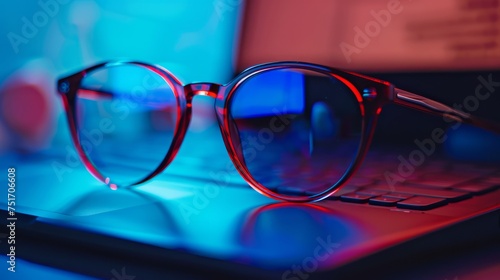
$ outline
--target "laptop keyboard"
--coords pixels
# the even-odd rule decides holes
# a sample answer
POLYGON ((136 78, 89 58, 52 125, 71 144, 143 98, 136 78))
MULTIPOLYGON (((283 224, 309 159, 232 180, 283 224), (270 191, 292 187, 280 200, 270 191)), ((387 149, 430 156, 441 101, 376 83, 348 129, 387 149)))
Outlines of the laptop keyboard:
MULTIPOLYGON (((398 156, 393 152, 374 151, 369 153, 359 171, 354 174, 347 184, 327 199, 336 200, 347 203, 354 203, 414 210, 429 210, 445 205, 469 199, 475 196, 482 195, 500 188, 500 167, 494 167, 490 164, 473 164, 440 159, 428 159, 423 165, 416 167, 410 176, 405 177, 403 182, 390 186, 385 178, 386 171, 398 175, 398 156)), ((165 180, 170 180, 176 177, 196 179, 203 181, 215 179, 207 176, 207 170, 213 170, 215 174, 219 169, 224 171, 231 162, 221 160, 200 160, 201 157, 196 157, 203 167, 197 166, 191 166, 193 159, 183 158, 176 158, 176 163, 167 169, 165 180), (196 173, 192 170, 205 170, 205 172, 196 173), (188 169, 189 173, 184 174, 188 169)), ((223 176, 225 185, 248 188, 248 185, 235 170, 231 176, 223 176)), ((281 193, 297 194, 297 190, 280 188, 274 190, 281 193)), ((266 168, 266 173, 273 169, 266 168)), ((305 175, 309 170, 303 170, 305 175)), ((299 169, 293 172, 301 172, 299 169)), ((269 177, 279 176, 275 174, 269 177)), ((217 157, 211 156, 212 159, 217 157)))
POLYGON ((363 167, 346 186, 327 199, 336 200, 348 203, 355 203, 415 210, 428 210, 467 199, 500 189, 500 168, 495 168, 490 165, 472 164, 467 164, 442 160, 434 160, 427 165, 416 167, 413 173, 403 180, 390 186, 384 175, 388 171, 397 174, 397 161, 394 156, 383 156, 375 161, 372 154, 363 167))

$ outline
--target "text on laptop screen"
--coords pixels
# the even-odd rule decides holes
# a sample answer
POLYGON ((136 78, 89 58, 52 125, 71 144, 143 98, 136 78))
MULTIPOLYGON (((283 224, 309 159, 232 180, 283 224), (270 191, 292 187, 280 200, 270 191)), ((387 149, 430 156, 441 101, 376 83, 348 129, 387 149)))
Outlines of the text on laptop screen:
POLYGON ((366 0, 344 1, 337 0, 289 1, 284 0, 270 1, 257 0, 248 2, 242 34, 239 66, 240 70, 256 63, 279 60, 302 60, 342 68, 374 71, 463 70, 492 69, 500 67, 500 1, 455 0, 432 1, 366 0))

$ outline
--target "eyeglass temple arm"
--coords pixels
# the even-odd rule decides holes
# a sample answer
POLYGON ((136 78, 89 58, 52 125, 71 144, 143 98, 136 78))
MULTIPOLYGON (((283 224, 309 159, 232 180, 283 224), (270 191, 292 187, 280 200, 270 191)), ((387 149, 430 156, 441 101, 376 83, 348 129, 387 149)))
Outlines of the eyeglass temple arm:
POLYGON ((394 96, 393 100, 395 103, 403 106, 441 116, 445 118, 472 125, 500 134, 500 125, 471 115, 438 102, 416 94, 398 88, 394 88, 394 96))

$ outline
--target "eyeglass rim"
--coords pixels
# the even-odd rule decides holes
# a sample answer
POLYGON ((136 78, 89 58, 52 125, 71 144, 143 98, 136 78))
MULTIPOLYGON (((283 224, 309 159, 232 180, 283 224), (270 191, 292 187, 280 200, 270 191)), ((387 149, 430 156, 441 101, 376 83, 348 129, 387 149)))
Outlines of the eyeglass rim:
MULTIPOLYGON (((229 136, 223 137, 228 152, 233 163, 240 174, 250 186, 260 193, 270 198, 292 202, 313 202, 322 200, 332 195, 349 180, 362 163, 372 139, 376 121, 383 105, 389 100, 385 99, 390 95, 380 95, 378 99, 363 98, 360 89, 361 84, 355 85, 346 78, 351 74, 355 77, 359 77, 366 82, 367 77, 315 64, 300 62, 276 62, 257 65, 247 69, 226 85, 226 90, 220 98, 217 97, 216 106, 224 110, 215 110, 219 116, 219 123, 221 131, 225 132, 229 136), (234 140, 232 136, 235 132, 231 130, 230 117, 230 110, 231 102, 235 92, 248 79, 264 72, 280 69, 295 69, 306 70, 333 77, 341 82, 350 89, 357 99, 362 117, 360 142, 355 155, 347 169, 338 181, 328 188, 318 194, 300 196, 277 193, 266 187, 254 179, 247 167, 242 156, 240 156, 234 144, 234 140)), ((367 81, 370 86, 377 86, 384 89, 388 94, 391 86, 389 83, 369 78, 367 81)))
POLYGON ((135 186, 145 182, 151 179, 163 171, 174 158, 179 149, 187 129, 190 113, 190 107, 186 105, 186 100, 181 83, 173 74, 163 67, 146 63, 134 61, 111 61, 98 64, 58 80, 57 85, 58 90, 62 97, 68 123, 70 128, 71 138, 77 152, 85 167, 94 177, 114 190, 118 189, 118 185, 110 178, 102 174, 92 161, 83 148, 77 127, 78 126, 76 102, 78 95, 78 91, 84 78, 91 73, 110 67, 133 65, 142 67, 159 75, 169 86, 174 94, 177 105, 176 123, 171 144, 166 154, 156 168, 143 177, 127 185, 120 185, 121 189, 135 186))

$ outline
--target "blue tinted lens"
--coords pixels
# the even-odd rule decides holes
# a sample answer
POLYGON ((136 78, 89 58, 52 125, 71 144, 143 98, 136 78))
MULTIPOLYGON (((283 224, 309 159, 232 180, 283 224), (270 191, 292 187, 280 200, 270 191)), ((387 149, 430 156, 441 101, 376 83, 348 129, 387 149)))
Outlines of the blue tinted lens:
POLYGON ((176 98, 172 89, 169 85, 160 75, 141 66, 130 64, 101 68, 87 74, 84 78, 77 93, 76 112, 78 135, 82 147, 88 158, 102 175, 115 185, 131 185, 144 178, 156 169, 164 158, 168 151, 173 139, 177 118, 177 107, 176 98))
POLYGON ((264 186, 278 193, 301 196, 308 196, 324 192, 340 180, 349 168, 357 154, 362 136, 362 116, 359 102, 354 94, 344 83, 330 75, 299 69, 291 69, 269 70, 249 78, 237 88, 230 102, 230 113, 238 135, 233 135, 233 141, 239 141, 242 159, 252 177, 264 186))

